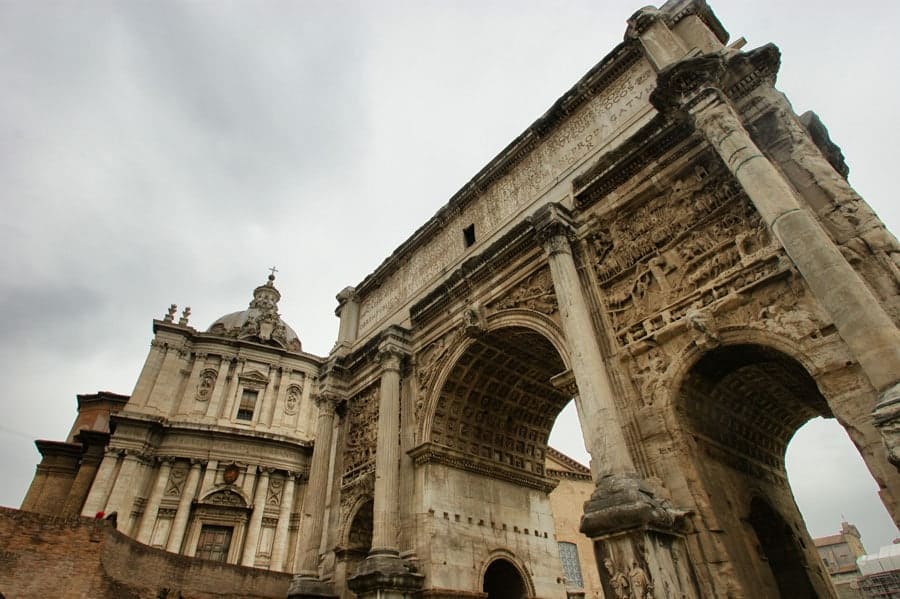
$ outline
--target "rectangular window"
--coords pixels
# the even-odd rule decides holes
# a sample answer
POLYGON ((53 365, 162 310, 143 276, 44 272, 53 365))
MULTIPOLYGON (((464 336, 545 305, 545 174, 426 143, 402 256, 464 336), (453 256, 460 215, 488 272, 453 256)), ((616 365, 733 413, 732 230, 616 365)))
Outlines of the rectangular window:
POLYGON ((197 546, 196 557, 218 562, 226 562, 227 558, 233 531, 233 527, 207 525, 203 524, 197 546))
POLYGON ((242 394, 240 403, 236 418, 240 420, 251 421, 253 417, 258 396, 258 391, 254 390, 244 389, 242 394))
POLYGON ((464 241, 466 248, 470 247, 474 244, 476 240, 475 233, 475 225, 471 224, 463 229, 464 241))
POLYGON ((558 542, 560 559, 567 586, 571 587, 582 588, 584 587, 580 566, 577 547, 574 543, 564 542, 558 542))

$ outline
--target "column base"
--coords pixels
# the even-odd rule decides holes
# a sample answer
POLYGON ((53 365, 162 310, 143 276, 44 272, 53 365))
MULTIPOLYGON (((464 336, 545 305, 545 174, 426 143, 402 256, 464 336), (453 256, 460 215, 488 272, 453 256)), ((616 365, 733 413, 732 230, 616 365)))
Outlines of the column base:
POLYGON ((363 561, 355 575, 347 580, 347 587, 361 599, 366 599, 376 597, 380 599, 408 599, 414 597, 424 584, 424 576, 414 571, 414 567, 407 561, 400 558, 397 553, 389 551, 383 551, 371 554, 363 561))
POLYGON ((900 382, 886 389, 879 397, 872 414, 874 422, 880 433, 886 450, 888 460, 900 471, 900 382))
POLYGON ((337 595, 334 591, 333 583, 322 581, 312 576, 302 575, 297 575, 292 580, 288 590, 288 599, 337 599, 337 595))
POLYGON ((689 528, 685 518, 687 512, 675 509, 665 501, 655 496, 650 486, 636 475, 607 475, 598 484, 590 499, 585 505, 580 530, 593 540, 595 556, 605 597, 633 597, 637 599, 674 596, 685 599, 701 599, 701 595, 687 555, 683 534, 689 528))
POLYGON ((590 498, 585 504, 580 526, 580 531, 591 538, 637 528, 651 528, 679 533, 685 531, 687 525, 685 518, 688 512, 675 509, 667 502, 655 496, 653 489, 643 480, 632 474, 617 474, 604 476, 597 485, 590 498))

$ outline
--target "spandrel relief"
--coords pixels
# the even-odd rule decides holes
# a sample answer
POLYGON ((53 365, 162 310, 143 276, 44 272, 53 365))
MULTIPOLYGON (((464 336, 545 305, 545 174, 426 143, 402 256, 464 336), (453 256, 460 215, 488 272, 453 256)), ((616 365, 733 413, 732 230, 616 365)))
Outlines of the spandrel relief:
POLYGON ((527 278, 511 290, 502 298, 489 306, 490 312, 511 309, 526 309, 547 315, 551 315, 557 312, 558 308, 557 302, 549 269, 542 269, 527 278))

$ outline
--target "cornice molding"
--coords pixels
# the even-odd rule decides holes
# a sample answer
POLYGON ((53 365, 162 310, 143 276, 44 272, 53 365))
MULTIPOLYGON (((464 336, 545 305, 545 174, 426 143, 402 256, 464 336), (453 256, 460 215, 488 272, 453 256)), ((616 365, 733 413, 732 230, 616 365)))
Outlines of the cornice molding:
POLYGON ((558 481, 547 477, 541 476, 499 464, 479 457, 430 442, 426 442, 408 452, 416 465, 422 465, 428 463, 435 463, 497 479, 549 493, 557 486, 558 481))

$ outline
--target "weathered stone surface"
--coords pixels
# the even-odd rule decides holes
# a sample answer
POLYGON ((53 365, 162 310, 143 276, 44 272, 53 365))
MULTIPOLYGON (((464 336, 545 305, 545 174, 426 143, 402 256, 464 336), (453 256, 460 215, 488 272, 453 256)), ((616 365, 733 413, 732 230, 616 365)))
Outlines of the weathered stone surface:
POLYGON ((835 417, 845 426, 879 485, 880 495, 895 518, 900 487, 900 332, 900 245, 849 185, 840 152, 814 117, 798 117, 774 86, 781 55, 772 44, 745 52, 726 46, 728 35, 702 0, 673 0, 658 8, 641 9, 629 21, 625 39, 366 279, 337 295, 340 332, 329 357, 302 354, 278 315, 272 280, 257 289, 250 310, 226 317, 204 334, 188 326, 188 310, 176 324, 175 307, 160 321, 143 371, 101 458, 95 448, 91 469, 78 471, 76 444, 46 445, 27 505, 79 504, 91 478, 83 513, 115 509, 121 531, 183 555, 212 555, 200 536, 224 526, 233 537, 223 561, 297 573, 289 596, 482 597, 505 585, 525 597, 564 598, 590 590, 573 588, 561 569, 558 540, 594 547, 594 577, 608 598, 833 596, 793 498, 783 464, 790 436, 811 417, 835 417), (579 544, 553 504, 560 475, 548 471, 548 435, 561 408, 574 398, 591 462, 593 492, 584 507, 579 544))

